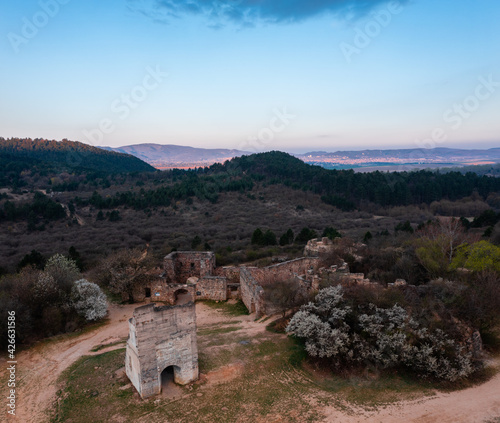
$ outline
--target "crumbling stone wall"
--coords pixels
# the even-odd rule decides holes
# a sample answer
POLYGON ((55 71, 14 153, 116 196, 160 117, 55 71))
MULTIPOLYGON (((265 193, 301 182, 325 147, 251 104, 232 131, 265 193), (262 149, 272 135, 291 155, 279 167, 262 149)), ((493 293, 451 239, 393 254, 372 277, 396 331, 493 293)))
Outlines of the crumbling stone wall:
POLYGON ((233 284, 235 283, 239 283, 240 272, 240 268, 236 266, 223 266, 225 267, 217 268, 215 273, 219 276, 226 277, 228 282, 233 284))
POLYGON ((252 275, 259 283, 263 287, 278 280, 285 280, 293 278, 298 275, 305 275, 307 279, 314 274, 318 267, 320 258, 316 257, 304 257, 277 264, 262 268, 248 268, 252 274, 252 275))
POLYGON ((264 292, 267 286, 281 280, 295 279, 299 281, 305 291, 311 290, 314 275, 319 264, 319 257, 303 257, 263 268, 249 267, 240 267, 240 292, 241 298, 250 313, 256 312, 257 318, 265 314, 271 315, 274 311, 272 304, 266 304, 264 297, 264 292))
POLYGON ((264 274, 267 278, 270 274, 274 280, 281 280, 293 278, 297 275, 304 275, 308 276, 316 271, 318 267, 320 258, 316 257, 304 257, 269 266, 264 269, 264 274))
POLYGON ((304 250, 304 255, 307 257, 317 257, 326 254, 330 253, 333 249, 334 244, 329 238, 325 237, 321 238, 313 239, 308 241, 304 250))
POLYGON ((240 267, 240 288, 241 298, 250 313, 256 313, 257 317, 263 316, 265 310, 263 298, 264 290, 253 276, 251 269, 244 267, 240 267))
POLYGON ((164 258, 164 276, 166 279, 167 283, 186 283, 188 278, 193 277, 203 278, 205 276, 210 276, 215 274, 215 254, 212 252, 172 252, 164 258))
POLYGON ((349 267, 347 263, 343 262, 340 266, 334 265, 328 268, 321 268, 320 271, 321 276, 325 281, 328 284, 338 283, 344 286, 369 285, 375 283, 366 278, 363 273, 350 273, 349 267))
POLYGON ((125 361, 126 374, 143 399, 159 394, 161 390, 161 372, 171 365, 174 369, 174 382, 180 384, 187 384, 198 379, 199 372, 198 365, 198 355, 196 333, 196 317, 194 301, 184 305, 156 307, 153 303, 135 309, 133 316, 129 321, 129 338, 127 342, 125 361))
POLYGON ((227 280, 225 277, 211 276, 206 276, 199 279, 196 283, 196 299, 201 300, 206 300, 225 301, 227 298, 227 280))
POLYGON ((168 284, 163 280, 159 279, 152 282, 136 287, 133 292, 133 298, 134 302, 161 302, 173 305, 176 303, 176 294, 180 291, 187 291, 193 300, 195 300, 196 286, 192 284, 168 284))

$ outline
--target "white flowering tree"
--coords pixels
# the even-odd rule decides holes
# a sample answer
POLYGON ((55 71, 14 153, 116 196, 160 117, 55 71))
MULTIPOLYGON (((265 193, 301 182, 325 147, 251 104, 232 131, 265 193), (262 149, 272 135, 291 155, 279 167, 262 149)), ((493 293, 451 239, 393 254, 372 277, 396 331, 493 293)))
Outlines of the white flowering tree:
POLYGON ((428 376, 453 381, 473 373, 472 354, 468 352, 441 330, 430 331, 411 318, 406 310, 396 304, 389 308, 379 308, 369 303, 362 311, 353 309, 344 298, 343 290, 341 285, 320 290, 314 301, 302 307, 290 321, 286 329, 288 333, 304 339, 306 351, 310 356, 330 359, 336 364, 369 364, 379 368, 386 368, 404 366, 423 376, 428 376))
POLYGON ((69 294, 75 281, 81 279, 82 275, 75 262, 60 254, 56 254, 47 261, 45 266, 44 273, 51 276, 63 294, 69 294))
POLYGON ((76 312, 88 321, 93 321, 98 320, 106 316, 108 308, 105 294, 103 293, 98 285, 90 282, 85 279, 80 279, 74 283, 71 293, 71 303, 76 312))

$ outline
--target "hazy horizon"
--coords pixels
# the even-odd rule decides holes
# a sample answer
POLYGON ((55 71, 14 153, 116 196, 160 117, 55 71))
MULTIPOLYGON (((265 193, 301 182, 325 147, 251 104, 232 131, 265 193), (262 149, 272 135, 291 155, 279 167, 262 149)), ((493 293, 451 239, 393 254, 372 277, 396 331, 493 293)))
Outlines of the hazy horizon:
POLYGON ((0 118, 0 136, 75 140, 98 146, 118 147, 131 144, 152 143, 259 151, 278 150, 292 152, 441 147, 458 148, 491 148, 499 145, 500 121, 500 58, 498 54, 500 3, 490 0, 480 2, 443 0, 438 3, 427 0, 376 1, 328 0, 318 2, 275 0, 191 0, 172 3, 156 0, 122 0, 77 2, 66 0, 30 0, 2 5, 2 26, 4 34, 0 47, 4 60, 0 72, 4 85, 0 118))

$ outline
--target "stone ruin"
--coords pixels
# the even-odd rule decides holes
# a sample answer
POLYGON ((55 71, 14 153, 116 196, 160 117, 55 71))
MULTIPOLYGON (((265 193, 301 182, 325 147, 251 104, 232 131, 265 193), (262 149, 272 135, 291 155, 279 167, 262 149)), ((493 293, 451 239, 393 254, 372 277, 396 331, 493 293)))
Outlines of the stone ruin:
POLYGON ((225 274, 216 274, 215 256, 214 252, 197 252, 182 251, 169 253, 164 259, 164 272, 152 281, 136 287, 133 293, 133 301, 138 302, 160 302, 172 305, 176 304, 180 295, 189 294, 193 299, 202 300, 224 301, 233 296, 234 284, 229 284, 225 274))
POLYGON ((129 337, 126 347, 125 366, 127 375, 141 397, 145 399, 160 393, 162 388, 162 374, 170 368, 173 370, 174 382, 178 384, 184 385, 197 380, 199 375, 198 364, 198 355, 196 331, 195 303, 191 301, 182 305, 158 307, 152 303, 135 309, 133 316, 129 321, 129 337))
POLYGON ((334 244, 332 240, 327 237, 322 237, 324 238, 319 238, 308 241, 305 247, 304 252, 305 257, 318 257, 322 255, 326 254, 332 251, 334 244))
POLYGON ((279 280, 295 279, 303 291, 307 292, 311 290, 317 289, 318 283, 316 273, 319 263, 319 257, 304 257, 288 261, 262 268, 241 266, 240 269, 240 291, 241 299, 251 314, 256 312, 256 317, 260 317, 264 315, 272 315, 275 311, 273 305, 268 303, 264 299, 264 294, 266 287, 279 280))
POLYGON ((173 369, 174 381, 179 384, 186 384, 198 379, 198 354, 197 350, 195 300, 207 300, 224 301, 230 298, 240 298, 251 313, 255 313, 257 317, 274 314, 273 305, 265 302, 264 297, 265 288, 276 281, 293 278, 299 282, 300 289, 308 292, 318 290, 320 277, 337 278, 355 284, 370 284, 363 274, 350 274, 347 264, 332 266, 328 269, 320 268, 320 256, 331 251, 333 244, 328 238, 309 241, 305 249, 305 257, 282 262, 262 268, 244 266, 216 268, 215 256, 213 252, 173 252, 164 258, 164 272, 153 281, 138 287, 133 294, 133 300, 151 304, 137 308, 129 322, 129 337, 126 349, 126 374, 143 399, 160 393, 162 386, 162 373, 167 369, 173 369), (155 302, 169 305, 156 306, 155 302))
MULTIPOLYGON (((183 385, 197 380, 199 375, 196 330, 195 300, 209 300, 224 301, 230 298, 240 298, 249 311, 259 317, 275 313, 273 306, 264 300, 265 289, 275 281, 293 278, 306 293, 319 290, 321 279, 346 286, 363 285, 378 288, 382 286, 368 279, 361 273, 351 273, 346 262, 326 268, 321 266, 321 257, 333 251, 334 243, 327 238, 310 240, 305 248, 303 257, 261 268, 245 266, 216 268, 214 252, 173 252, 164 258, 164 272, 154 281, 137 288, 133 296, 135 301, 142 301, 151 303, 135 309, 133 316, 129 321, 129 337, 126 348, 125 366, 127 375, 143 399, 159 394, 162 389, 162 373, 172 369, 174 382, 183 385), (154 302, 158 302, 169 305, 157 306, 154 302)), ((475 354, 481 351, 481 340, 478 332, 472 332, 466 337, 468 346, 475 354)), ((405 286, 407 282, 399 278, 392 286, 405 286)))

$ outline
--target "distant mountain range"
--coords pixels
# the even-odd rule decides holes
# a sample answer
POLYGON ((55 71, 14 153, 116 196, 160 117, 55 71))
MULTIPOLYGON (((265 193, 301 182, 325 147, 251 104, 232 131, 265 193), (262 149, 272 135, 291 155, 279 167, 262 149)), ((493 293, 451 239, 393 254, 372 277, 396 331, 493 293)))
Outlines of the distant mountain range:
POLYGON ((107 147, 101 147, 105 150, 128 154, 132 155, 142 160, 159 169, 180 168, 188 168, 209 166, 215 163, 222 163, 235 157, 252 154, 248 152, 232 149, 208 149, 174 145, 166 145, 146 143, 147 144, 138 144, 115 148, 107 147))
MULTIPOLYGON (((397 170, 394 166, 407 165, 409 169, 429 167, 440 167, 500 162, 500 148, 495 148, 483 150, 479 149, 470 150, 464 149, 443 148, 425 149, 414 149, 365 150, 359 151, 339 151, 335 152, 317 151, 294 155, 298 158, 307 163, 329 168, 343 169, 350 168, 360 168, 368 170, 380 169, 397 170)), ((159 169, 204 167, 216 163, 222 163, 235 157, 252 154, 252 153, 234 149, 208 149, 174 145, 164 145, 147 143, 127 146, 116 148, 102 147, 107 150, 133 155, 159 169)))

